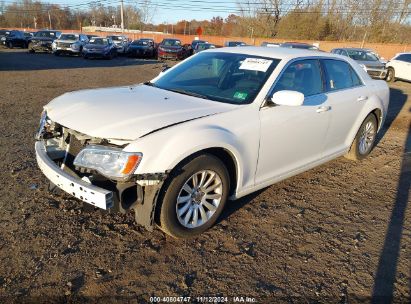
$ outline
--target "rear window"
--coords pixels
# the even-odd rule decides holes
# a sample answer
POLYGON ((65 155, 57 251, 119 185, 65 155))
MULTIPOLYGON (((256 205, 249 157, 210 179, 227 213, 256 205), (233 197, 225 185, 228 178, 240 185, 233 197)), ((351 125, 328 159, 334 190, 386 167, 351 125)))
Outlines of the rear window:
POLYGON ((327 91, 332 91, 344 89, 357 86, 362 84, 361 80, 356 73, 348 63, 343 61, 330 59, 322 60, 324 67, 326 79, 326 87, 327 91))

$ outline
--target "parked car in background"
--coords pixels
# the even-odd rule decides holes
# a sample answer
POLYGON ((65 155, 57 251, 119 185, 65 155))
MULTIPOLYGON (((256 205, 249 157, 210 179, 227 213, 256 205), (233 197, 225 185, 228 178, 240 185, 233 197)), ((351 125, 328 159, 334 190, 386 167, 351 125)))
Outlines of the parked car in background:
POLYGON ((82 54, 85 59, 92 58, 100 58, 111 59, 117 56, 117 48, 113 41, 109 38, 96 37, 89 40, 89 42, 83 47, 82 52, 82 54))
POLYGON ((337 54, 349 57, 357 62, 371 77, 379 79, 385 79, 387 72, 385 65, 385 63, 381 62, 377 56, 367 49, 357 48, 338 48, 331 50, 331 53, 337 54))
POLYGON ((173 59, 180 60, 185 58, 189 56, 190 55, 190 51, 187 47, 182 45, 181 41, 178 39, 174 39, 169 38, 165 39, 160 43, 158 47, 157 54, 159 60, 166 59, 173 59))
POLYGON ((196 46, 195 50, 194 48, 194 53, 198 53, 205 50, 210 49, 214 49, 217 47, 213 44, 209 43, 198 43, 196 46))
POLYGON ((28 47, 28 44, 29 38, 25 36, 23 31, 16 30, 12 30, 8 35, 6 35, 2 41, 2 44, 8 47, 9 48, 17 47, 26 48, 28 47))
POLYGON ((411 81, 411 53, 407 52, 409 53, 399 53, 395 55, 392 59, 387 62, 386 66, 387 70, 386 81, 388 82, 392 82, 398 79, 409 81, 411 81))
POLYGON ((233 47, 242 46, 246 46, 246 43, 239 41, 228 41, 226 42, 225 42, 224 46, 227 47, 233 47))
POLYGON ((129 43, 129 41, 127 37, 123 35, 111 35, 106 37, 109 38, 114 42, 117 49, 117 53, 125 54, 127 51, 129 43))
POLYGON ((131 57, 137 57, 152 58, 156 56, 156 50, 155 43, 153 39, 149 39, 144 38, 137 40, 135 40, 129 44, 127 54, 131 57))
POLYGON ((190 55, 191 55, 195 52, 196 46, 200 43, 208 43, 208 41, 202 40, 193 40, 191 44, 191 48, 190 52, 191 50, 190 55))
POLYGON ((39 167, 52 184, 87 204, 104 209, 112 209, 124 212, 133 209, 137 223, 151 229, 156 225, 169 235, 179 238, 194 237, 204 232, 218 220, 228 199, 237 199, 343 155, 355 160, 364 159, 370 154, 386 118, 389 102, 389 89, 385 81, 371 79, 359 65, 349 58, 328 53, 296 49, 249 47, 210 50, 196 55, 171 68, 145 84, 70 92, 56 98, 44 107, 35 145, 35 152, 39 167))
POLYGON ((61 35, 61 31, 51 30, 41 30, 37 32, 36 32, 32 38, 29 38, 29 42, 28 47, 30 53, 39 52, 52 52, 52 43, 61 35))
POLYGON ((90 40, 94 38, 98 38, 101 36, 96 35, 92 35, 88 34, 90 35, 86 35, 89 41, 90 40))
POLYGON ((1 42, 1 38, 2 38, 6 36, 10 33, 10 30, 2 29, 0 29, 0 40, 1 42))
POLYGON ((318 51, 319 49, 319 48, 311 44, 296 42, 286 42, 279 45, 280 47, 289 48, 305 49, 310 50, 314 50, 318 51))
POLYGON ((263 47, 279 47, 280 45, 280 43, 266 42, 262 42, 261 45, 263 47))
POLYGON ((62 55, 60 54, 81 55, 82 53, 83 47, 88 43, 88 39, 86 35, 77 33, 62 33, 60 37, 53 42, 52 47, 53 53, 57 56, 62 55))

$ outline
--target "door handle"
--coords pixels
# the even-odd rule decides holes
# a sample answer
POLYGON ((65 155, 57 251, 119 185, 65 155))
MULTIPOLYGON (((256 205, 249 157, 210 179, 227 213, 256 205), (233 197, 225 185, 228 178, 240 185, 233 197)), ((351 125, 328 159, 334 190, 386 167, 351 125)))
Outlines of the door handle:
POLYGON ((331 106, 321 106, 317 108, 316 112, 319 113, 325 112, 331 110, 331 106))
POLYGON ((359 96, 357 99, 357 101, 364 101, 368 99, 368 96, 359 96))

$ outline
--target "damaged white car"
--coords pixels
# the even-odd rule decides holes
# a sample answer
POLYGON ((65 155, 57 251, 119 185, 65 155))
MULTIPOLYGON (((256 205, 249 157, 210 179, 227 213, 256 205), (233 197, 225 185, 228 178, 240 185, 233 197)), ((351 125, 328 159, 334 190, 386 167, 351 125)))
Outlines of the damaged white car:
POLYGON ((389 100, 389 89, 384 81, 372 80, 360 66, 349 58, 333 54, 295 49, 243 47, 207 50, 188 59, 161 74, 150 82, 133 86, 86 90, 68 93, 56 98, 44 107, 35 146, 38 165, 54 187, 58 187, 86 203, 104 209, 111 209, 123 212, 133 209, 137 222, 151 230, 156 224, 165 232, 177 238, 185 238, 198 235, 213 225, 221 214, 227 199, 236 199, 343 155, 353 159, 362 159, 370 153, 386 116, 389 100))

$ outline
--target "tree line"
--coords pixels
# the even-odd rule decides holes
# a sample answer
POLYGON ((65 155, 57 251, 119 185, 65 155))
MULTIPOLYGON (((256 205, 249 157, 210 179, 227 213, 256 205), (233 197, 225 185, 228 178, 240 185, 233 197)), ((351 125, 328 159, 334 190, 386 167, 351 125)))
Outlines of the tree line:
MULTIPOLYGON (((179 34, 194 34, 200 26, 204 35, 277 38, 291 40, 305 40, 356 41, 365 40, 371 42, 394 43, 411 43, 411 0, 238 0, 236 11, 225 18, 217 16, 209 20, 182 20, 174 24, 154 24, 157 10, 156 2, 151 0, 139 0, 138 2, 126 1, 124 8, 124 22, 125 28, 146 31, 155 31, 179 34)), ((84 26, 120 27, 120 12, 119 5, 106 5, 101 1, 94 1, 83 4, 65 6, 30 0, 25 0, 13 2, 0 0, 0 27, 72 29, 77 30, 84 26)))

